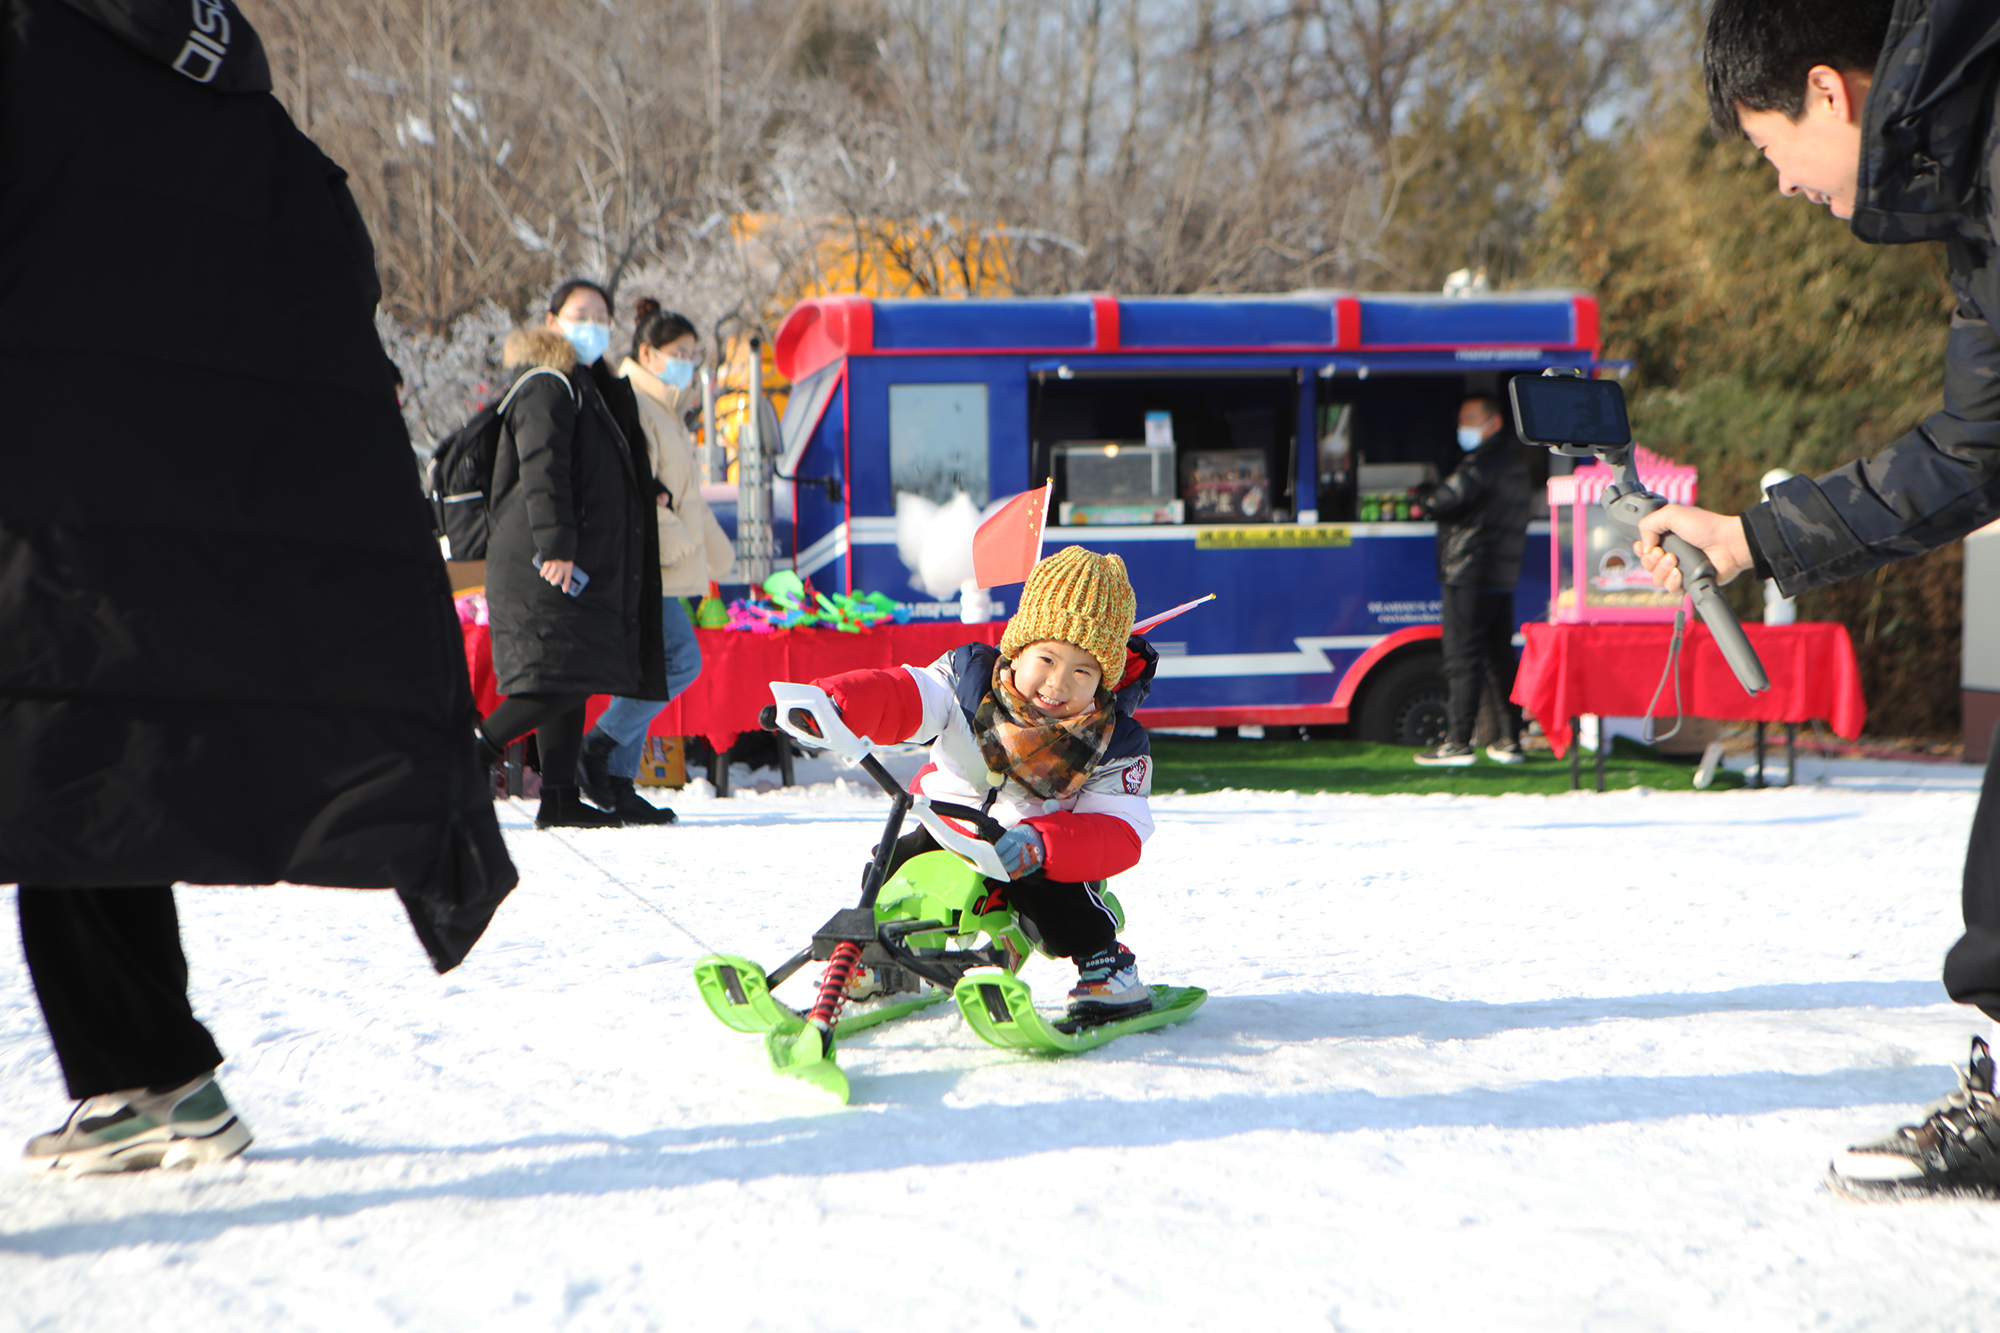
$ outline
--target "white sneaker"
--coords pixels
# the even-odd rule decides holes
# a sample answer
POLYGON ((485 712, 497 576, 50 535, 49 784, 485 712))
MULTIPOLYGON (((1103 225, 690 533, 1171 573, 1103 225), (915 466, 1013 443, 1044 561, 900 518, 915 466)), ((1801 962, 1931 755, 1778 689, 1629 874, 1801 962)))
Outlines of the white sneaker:
POLYGON ((229 1106, 211 1072, 176 1088, 156 1093, 140 1087, 81 1100, 61 1129, 33 1137, 23 1152, 28 1169, 71 1176, 199 1165, 224 1161, 239 1155, 252 1141, 250 1132, 229 1106))
POLYGON ((1079 982, 1069 993, 1067 1011, 1072 1018, 1103 1020, 1145 1012, 1152 1004, 1152 989, 1141 981, 1136 969, 1136 957, 1128 948, 1114 941, 1112 945, 1087 958, 1078 960, 1079 982))
POLYGON ((1492 761, 1505 765, 1518 765, 1526 763, 1526 757, 1518 741, 1495 742, 1486 747, 1486 754, 1492 761))
POLYGON ((1414 755, 1414 762, 1421 766, 1434 767, 1441 766, 1460 767, 1474 765, 1477 756, 1470 746, 1446 740, 1428 750, 1420 751, 1414 755))

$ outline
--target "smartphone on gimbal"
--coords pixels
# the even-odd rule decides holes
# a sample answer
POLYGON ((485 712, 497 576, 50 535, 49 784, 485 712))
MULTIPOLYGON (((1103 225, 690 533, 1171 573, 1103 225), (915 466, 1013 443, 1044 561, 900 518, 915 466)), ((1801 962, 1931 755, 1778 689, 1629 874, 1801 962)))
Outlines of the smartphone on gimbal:
POLYGON ((1562 375, 1545 377, 1521 376, 1509 381, 1508 390, 1519 437, 1527 443, 1580 455, 1631 444, 1632 438, 1622 387, 1615 381, 1562 375))
MULTIPOLYGON (((1616 381, 1587 378, 1577 371, 1560 369, 1509 380, 1508 391, 1519 439, 1567 456, 1596 456, 1614 474, 1598 499, 1613 530, 1628 540, 1640 537, 1639 521, 1668 502, 1647 489, 1637 469, 1622 387, 1616 381)), ((1769 688, 1769 678, 1735 615, 1719 591, 1714 565, 1704 553, 1671 531, 1661 535, 1661 545, 1674 556, 1690 598, 1746 693, 1753 696, 1769 688)), ((1670 667, 1679 641, 1678 627, 1669 654, 1670 667)))

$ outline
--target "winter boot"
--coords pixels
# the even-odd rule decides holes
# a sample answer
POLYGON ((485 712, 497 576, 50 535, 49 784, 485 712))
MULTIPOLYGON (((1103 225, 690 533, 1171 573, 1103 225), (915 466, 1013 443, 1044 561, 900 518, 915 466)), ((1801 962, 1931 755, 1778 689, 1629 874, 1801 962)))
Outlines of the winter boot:
POLYGON ((1086 958, 1078 960, 1079 982, 1069 993, 1067 1011, 1070 1017, 1087 1021, 1101 1021, 1144 1013, 1152 1007, 1151 988, 1141 981, 1137 972, 1135 954, 1115 940, 1111 945, 1086 958))
POLYGON ((541 803, 535 822, 536 829, 563 828, 621 828, 624 821, 617 815, 596 809, 584 802, 578 787, 553 785, 545 781, 541 791, 541 803))
POLYGON ((1994 1095, 1994 1064, 1986 1042, 1974 1036, 1967 1068, 1959 1072, 1960 1089, 1933 1106, 1921 1124, 1902 1126, 1884 1138, 1848 1149, 1830 1163, 1829 1184, 1837 1191, 1865 1201, 1940 1196, 2000 1197, 2000 1103, 1994 1095))
POLYGON ((678 823, 678 815, 669 807, 656 806, 637 793, 633 779, 612 777, 609 781, 609 788, 613 799, 608 808, 628 825, 665 825, 678 823))
POLYGON ((615 738, 594 729, 583 740, 577 767, 577 782, 583 796, 593 804, 605 810, 617 810, 617 796, 608 766, 611 753, 617 746, 615 738))
POLYGON ((131 1089, 81 1100, 62 1128, 30 1139, 23 1156, 30 1170, 73 1176, 219 1163, 239 1155, 252 1141, 250 1131, 232 1111, 211 1071, 181 1086, 163 1089, 131 1089))

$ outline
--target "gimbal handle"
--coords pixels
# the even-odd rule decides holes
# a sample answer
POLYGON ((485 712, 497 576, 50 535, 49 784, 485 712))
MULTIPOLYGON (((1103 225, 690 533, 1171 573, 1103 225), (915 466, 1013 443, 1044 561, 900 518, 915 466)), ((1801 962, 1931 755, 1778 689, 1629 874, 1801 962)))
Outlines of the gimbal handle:
MULTIPOLYGON (((1745 692, 1753 696, 1770 689, 1769 678, 1734 612, 1719 589, 1714 565, 1700 549, 1672 532, 1663 534, 1661 546, 1676 559, 1688 595, 1745 692)), ((1599 452, 1614 469, 1613 481, 1603 493, 1602 502, 1612 529, 1634 540, 1640 537, 1639 519, 1665 506, 1667 500, 1644 489, 1629 449, 1599 452)))

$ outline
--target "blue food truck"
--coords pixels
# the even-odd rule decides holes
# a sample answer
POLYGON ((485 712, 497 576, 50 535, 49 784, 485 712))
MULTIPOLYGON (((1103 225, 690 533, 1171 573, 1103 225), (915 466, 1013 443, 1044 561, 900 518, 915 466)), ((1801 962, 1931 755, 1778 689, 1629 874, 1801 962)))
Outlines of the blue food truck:
MULTIPOLYGON (((823 589, 881 591, 912 602, 927 602, 896 551, 897 493, 943 502, 962 490, 979 506, 1053 481, 1045 552, 1076 542, 1125 558, 1143 617, 1208 592, 1219 598, 1154 630, 1162 665, 1143 720, 1153 726, 1349 727, 1359 738, 1412 745, 1434 743, 1445 721, 1434 530, 1411 493, 1457 465, 1456 410, 1468 392, 1503 393, 1507 376, 1568 366, 1592 375, 1599 365, 1598 304, 1585 292, 1540 291, 1465 297, 1320 292, 1230 297, 903 299, 833 296, 804 301, 785 318, 772 351, 790 386, 775 462, 777 552, 823 589)), ((1521 621, 1543 618, 1548 601, 1548 522, 1532 524, 1515 609, 1521 621)), ((1549 454, 1525 450, 1537 480, 1548 475, 1549 454)), ((994 590, 1003 615, 1018 587, 994 590)))

